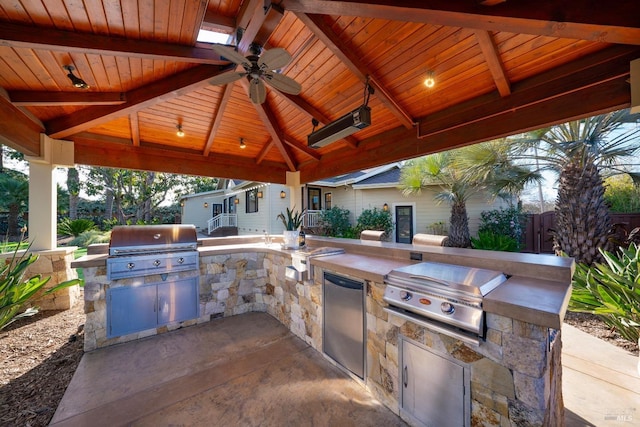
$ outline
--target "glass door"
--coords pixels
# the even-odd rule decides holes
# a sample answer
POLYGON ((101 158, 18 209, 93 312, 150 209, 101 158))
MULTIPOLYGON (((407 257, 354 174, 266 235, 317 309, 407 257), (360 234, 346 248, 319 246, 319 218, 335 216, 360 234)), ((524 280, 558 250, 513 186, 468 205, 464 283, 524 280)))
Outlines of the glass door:
POLYGON ((401 243, 411 243, 413 236, 414 232, 413 227, 413 206, 395 206, 395 215, 396 229, 395 227, 396 242, 401 243))

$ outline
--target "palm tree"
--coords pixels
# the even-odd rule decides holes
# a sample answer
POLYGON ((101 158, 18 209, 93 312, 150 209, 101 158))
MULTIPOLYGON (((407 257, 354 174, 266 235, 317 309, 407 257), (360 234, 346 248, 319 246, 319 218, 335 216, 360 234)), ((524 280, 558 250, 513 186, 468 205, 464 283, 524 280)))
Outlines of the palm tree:
POLYGON ((434 154, 409 161, 402 167, 400 179, 400 187, 404 195, 420 194, 423 187, 430 185, 438 185, 440 189, 435 198, 438 203, 447 202, 451 203, 451 210, 447 245, 454 247, 470 247, 470 237, 466 207, 466 202, 475 190, 474 186, 469 182, 463 179, 463 173, 454 167, 454 155, 452 151, 434 154))
POLYGON ((435 198, 438 203, 447 202, 451 204, 448 246, 461 247, 470 247, 470 239, 466 202, 471 196, 480 190, 489 191, 492 195, 510 199, 521 192, 527 182, 539 179, 539 174, 533 172, 524 166, 514 164, 511 154, 513 147, 506 140, 502 139, 474 145, 446 152, 434 154, 407 162, 401 171, 400 186, 404 195, 419 194, 422 188, 429 185, 438 185, 440 189, 435 198))
POLYGON ((555 213, 554 249, 557 254, 563 253, 589 265, 601 259, 598 249, 611 250, 610 234, 612 225, 609 213, 609 209, 604 200, 603 176, 620 173, 628 173, 639 183, 640 174, 629 172, 630 164, 622 163, 638 151, 638 143, 632 139, 640 133, 639 128, 624 129, 623 125, 634 120, 626 110, 611 113, 574 121, 533 132, 516 142, 534 143, 539 151, 538 159, 549 169, 556 171, 559 175, 558 190, 555 213))

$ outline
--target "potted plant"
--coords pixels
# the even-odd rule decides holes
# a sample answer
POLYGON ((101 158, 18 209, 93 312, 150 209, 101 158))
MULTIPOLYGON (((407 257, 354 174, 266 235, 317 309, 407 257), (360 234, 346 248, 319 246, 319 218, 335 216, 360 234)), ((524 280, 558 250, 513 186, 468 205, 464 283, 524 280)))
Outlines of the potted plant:
POLYGON ((284 249, 294 249, 298 247, 299 229, 302 223, 304 215, 304 209, 302 212, 296 211, 294 205, 293 209, 286 208, 286 215, 282 212, 276 217, 281 220, 285 228, 283 233, 284 241, 284 249))

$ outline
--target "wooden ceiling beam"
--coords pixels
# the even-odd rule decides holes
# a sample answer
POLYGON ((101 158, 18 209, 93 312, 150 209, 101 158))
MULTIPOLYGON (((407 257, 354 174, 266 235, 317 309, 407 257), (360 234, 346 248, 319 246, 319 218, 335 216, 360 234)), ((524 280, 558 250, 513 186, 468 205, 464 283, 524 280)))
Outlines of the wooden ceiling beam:
POLYGON ((419 22, 428 24, 525 34, 574 39, 620 44, 640 45, 640 30, 637 19, 638 13, 636 3, 631 1, 605 2, 590 2, 587 10, 584 3, 571 0, 538 0, 532 8, 530 3, 511 1, 489 7, 470 1, 464 2, 445 0, 434 0, 427 3, 413 0, 396 1, 392 0, 379 0, 375 2, 366 2, 359 0, 332 1, 328 0, 281 0, 280 5, 286 10, 298 13, 340 16, 355 16, 407 22, 419 22))
POLYGON ((180 174, 239 179, 255 180, 261 182, 286 183, 286 170, 283 164, 272 162, 263 162, 262 167, 258 168, 253 160, 241 157, 218 154, 214 157, 205 157, 196 151, 185 151, 169 150, 143 144, 139 147, 132 146, 130 142, 125 139, 87 133, 81 133, 69 138, 74 141, 74 159, 78 164, 139 170, 145 170, 180 174))
POLYGON ((131 138, 133 146, 140 147, 139 121, 137 112, 132 112, 129 116, 131 138))
POLYGON ((284 135, 284 139, 285 143, 295 149, 304 153, 311 158, 316 161, 320 160, 321 156, 316 150, 312 149, 305 145, 300 144, 295 138, 289 135, 284 135))
POLYGON ((60 92, 38 91, 9 91, 8 93, 12 103, 16 106, 77 106, 100 105, 118 105, 123 104, 126 100, 125 93, 121 92, 60 92))
POLYGON ((502 97, 510 96, 511 92, 510 82, 507 77, 500 57, 492 37, 487 31, 481 30, 476 30, 475 34, 494 81, 499 92, 502 97))
POLYGON ((399 104, 374 74, 360 59, 356 53, 348 51, 344 46, 344 42, 338 37, 324 20, 322 16, 316 15, 309 15, 302 13, 296 13, 296 16, 313 32, 342 63, 360 80, 364 83, 368 80, 375 90, 375 95, 382 103, 382 104, 394 114, 403 126, 407 128, 412 128, 414 124, 414 120, 399 104))
POLYGON ((49 136, 53 138, 62 138, 88 129, 107 122, 113 119, 124 116, 151 106, 177 97, 208 85, 208 80, 228 69, 210 65, 200 65, 174 75, 138 88, 126 93, 126 102, 120 105, 90 107, 73 113, 73 114, 48 121, 45 125, 49 136))
MULTIPOLYGON (((284 135, 272 111, 268 106, 267 100, 262 104, 253 104, 257 112, 267 131, 271 137, 273 142, 276 146, 281 154, 290 171, 297 171, 292 155, 284 141, 284 135)), ((249 97, 249 82, 245 79, 241 79, 240 82, 249 97)))
POLYGON ((257 157, 256 158, 256 164, 260 165, 268 153, 275 145, 275 144, 272 138, 270 138, 268 142, 264 144, 257 157))
POLYGON ((0 121, 0 144, 6 145, 26 155, 35 156, 40 156, 40 134, 45 131, 43 127, 29 118, 18 108, 3 96, 0 96, 0 117, 3 117, 0 121))
POLYGON ((74 53, 104 55, 118 56, 157 60, 164 60, 216 65, 225 65, 230 62, 221 60, 220 56, 210 48, 189 46, 99 35, 60 30, 49 28, 44 31, 35 31, 32 26, 21 25, 7 22, 3 22, 0 28, 0 45, 8 47, 60 51, 68 53, 74 53))
POLYGON ((271 34, 278 24, 284 15, 284 11, 278 5, 272 4, 265 10, 261 3, 257 2, 249 23, 243 33, 242 39, 238 44, 238 51, 245 54, 248 52, 251 43, 256 42, 264 46, 271 34))
POLYGON ((201 28, 205 30, 218 32, 226 34, 233 34, 237 26, 235 18, 220 15, 207 10, 202 23, 201 28))
POLYGON ((203 156, 208 156, 210 152, 213 145, 213 142, 220 126, 228 103, 231 97, 233 90, 233 84, 227 84, 223 89, 223 95, 217 109, 213 123, 209 132, 207 138, 203 152, 203 156))

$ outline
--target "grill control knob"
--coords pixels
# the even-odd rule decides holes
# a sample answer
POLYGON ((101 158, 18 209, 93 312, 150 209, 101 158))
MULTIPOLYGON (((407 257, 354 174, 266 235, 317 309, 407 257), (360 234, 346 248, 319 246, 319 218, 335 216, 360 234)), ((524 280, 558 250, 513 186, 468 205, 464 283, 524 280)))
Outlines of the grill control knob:
POLYGON ((155 260, 153 263, 154 266, 157 267, 161 264, 161 261, 159 260, 155 260))
POLYGON ((127 268, 130 270, 134 268, 135 266, 136 265, 132 262, 130 262, 127 264, 127 268))
POLYGON ((400 299, 404 301, 408 301, 412 298, 412 294, 410 292, 404 291, 400 291, 399 295, 400 299))
POLYGON ((183 264, 185 260, 184 259, 183 257, 180 257, 177 261, 178 264, 183 264))
POLYGON ((441 302, 441 311, 445 314, 451 315, 452 314, 455 312, 455 308, 452 304, 447 302, 443 302, 442 304, 441 302))

